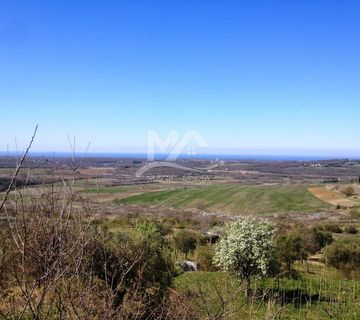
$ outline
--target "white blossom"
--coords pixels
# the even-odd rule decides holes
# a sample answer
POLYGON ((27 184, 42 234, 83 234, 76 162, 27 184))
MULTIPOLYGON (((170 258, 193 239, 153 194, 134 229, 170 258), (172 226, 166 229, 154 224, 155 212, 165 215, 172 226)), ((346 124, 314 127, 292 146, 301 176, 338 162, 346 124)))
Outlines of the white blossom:
POLYGON ((214 259, 214 263, 221 269, 235 274, 241 278, 247 279, 254 275, 262 276, 266 276, 273 253, 273 240, 274 230, 268 223, 254 218, 242 218, 235 222, 227 225, 224 235, 219 242, 216 248, 216 253, 214 259))

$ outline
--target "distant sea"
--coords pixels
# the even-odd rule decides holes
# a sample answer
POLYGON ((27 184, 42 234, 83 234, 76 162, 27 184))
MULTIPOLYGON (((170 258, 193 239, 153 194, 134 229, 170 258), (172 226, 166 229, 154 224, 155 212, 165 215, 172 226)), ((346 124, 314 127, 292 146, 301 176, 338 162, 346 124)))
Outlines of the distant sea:
MULTIPOLYGON (((272 155, 230 154, 199 154, 191 155, 181 154, 178 159, 196 159, 219 160, 241 160, 264 161, 308 161, 340 159, 349 159, 348 155, 343 157, 338 155, 336 156, 296 155, 272 155)), ((122 158, 143 159, 147 159, 147 153, 87 153, 85 154, 80 152, 75 154, 77 158, 87 157, 85 158, 122 158)), ((30 152, 28 156, 37 157, 51 158, 62 157, 70 157, 73 155, 69 152, 30 152)), ((0 151, 0 156, 21 156, 21 153, 0 151)), ((156 160, 166 160, 168 154, 157 154, 155 157, 156 160)), ((360 159, 360 156, 351 157, 351 160, 360 159)))

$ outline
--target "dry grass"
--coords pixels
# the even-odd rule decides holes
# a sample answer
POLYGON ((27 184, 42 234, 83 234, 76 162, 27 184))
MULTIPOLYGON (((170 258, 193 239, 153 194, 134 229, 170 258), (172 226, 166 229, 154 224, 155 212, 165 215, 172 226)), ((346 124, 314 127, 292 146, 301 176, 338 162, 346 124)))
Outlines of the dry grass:
POLYGON ((343 206, 352 207, 357 205, 358 203, 350 199, 348 199, 343 196, 337 192, 323 186, 319 186, 321 187, 311 187, 307 189, 316 197, 323 201, 335 206, 339 205, 343 206))

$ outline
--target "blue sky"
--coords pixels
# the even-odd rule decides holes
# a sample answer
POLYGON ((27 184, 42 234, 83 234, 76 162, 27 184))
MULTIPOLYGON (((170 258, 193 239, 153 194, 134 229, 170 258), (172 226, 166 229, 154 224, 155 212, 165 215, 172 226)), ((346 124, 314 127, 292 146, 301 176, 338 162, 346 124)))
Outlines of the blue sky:
POLYGON ((183 133, 190 129, 197 129, 209 143, 208 152, 360 155, 360 3, 356 1, 205 1, 35 1, 0 0, 0 150, 14 149, 16 139, 19 149, 23 149, 36 123, 40 125, 33 151, 65 151, 69 149, 67 135, 75 136, 79 150, 84 148, 90 140, 92 152, 141 152, 146 150, 148 130, 156 130, 164 139, 170 130, 176 129, 183 133))

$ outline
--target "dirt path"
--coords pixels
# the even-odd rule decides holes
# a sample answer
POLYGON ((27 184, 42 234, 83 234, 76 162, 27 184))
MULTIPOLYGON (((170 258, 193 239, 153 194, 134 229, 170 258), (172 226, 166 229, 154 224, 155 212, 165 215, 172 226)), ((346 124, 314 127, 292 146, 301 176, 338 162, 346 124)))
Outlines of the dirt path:
POLYGON ((350 199, 348 199, 344 197, 338 193, 332 190, 325 187, 311 187, 307 189, 315 196, 321 200, 335 206, 339 205, 351 207, 360 204, 350 199))

